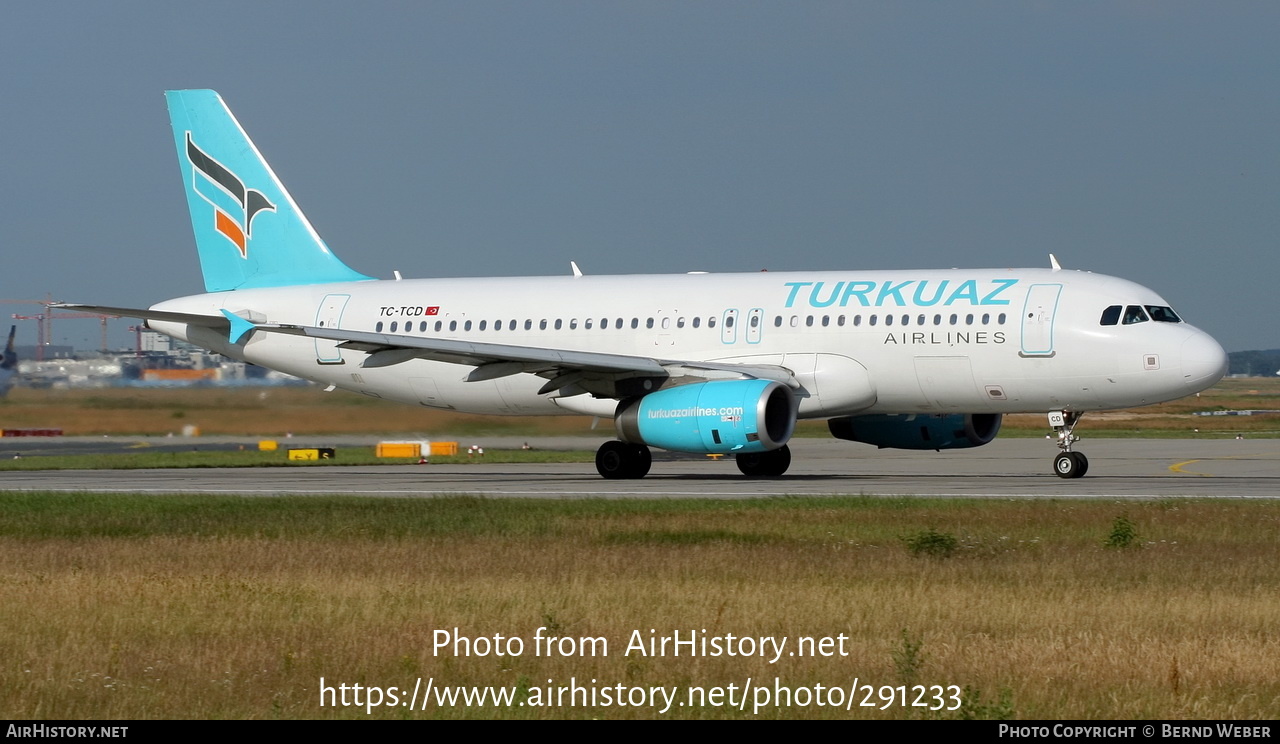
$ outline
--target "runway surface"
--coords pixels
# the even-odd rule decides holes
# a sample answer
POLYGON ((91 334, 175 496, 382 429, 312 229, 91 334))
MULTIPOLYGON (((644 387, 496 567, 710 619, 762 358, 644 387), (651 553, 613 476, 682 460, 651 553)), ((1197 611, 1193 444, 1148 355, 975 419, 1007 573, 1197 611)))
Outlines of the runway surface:
MULTIPOLYGON (((1049 471, 1056 448, 1044 439, 1001 439, 985 447, 944 452, 884 450, 835 440, 793 439, 793 465, 785 477, 749 480, 740 474, 731 458, 667 457, 657 451, 650 475, 642 480, 606 481, 598 476, 592 463, 417 465, 375 466, 2 472, 0 490, 90 492, 205 493, 261 495, 336 494, 391 497, 424 497, 464 494, 509 497, 747 498, 792 495, 888 495, 1021 498, 1056 497, 1138 499, 1179 497, 1276 498, 1280 487, 1280 440, 1175 440, 1089 439, 1076 448, 1090 457, 1090 472, 1084 479, 1062 480, 1049 471)), ((126 451, 139 446, 212 449, 236 448, 245 440, 145 440, 121 438, 102 441, 89 439, 15 443, 5 440, 0 458, 25 446, 25 456, 54 451, 126 451)), ((594 449, 600 441, 587 438, 531 439, 532 446, 547 449, 594 449)), ((366 439, 319 438, 292 440, 288 446, 336 446, 341 461, 341 447, 371 442, 366 439)), ((487 439, 476 442, 490 449, 520 447, 521 441, 487 439)))

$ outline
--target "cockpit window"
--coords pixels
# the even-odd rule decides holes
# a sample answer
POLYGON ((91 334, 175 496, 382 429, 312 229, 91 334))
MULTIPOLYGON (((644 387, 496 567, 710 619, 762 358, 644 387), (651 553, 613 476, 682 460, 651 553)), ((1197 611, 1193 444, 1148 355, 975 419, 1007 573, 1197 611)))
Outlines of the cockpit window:
POLYGON ((1108 306, 1103 312, 1100 321, 1100 325, 1107 326, 1116 325, 1119 321, 1122 309, 1119 305, 1108 306))
POLYGON ((1149 319, 1141 306, 1127 306, 1124 313, 1123 324, 1127 325, 1145 322, 1149 319))
POLYGON ((1145 307, 1153 321, 1160 322, 1178 323, 1182 320, 1170 307, 1162 306, 1149 306, 1145 307))

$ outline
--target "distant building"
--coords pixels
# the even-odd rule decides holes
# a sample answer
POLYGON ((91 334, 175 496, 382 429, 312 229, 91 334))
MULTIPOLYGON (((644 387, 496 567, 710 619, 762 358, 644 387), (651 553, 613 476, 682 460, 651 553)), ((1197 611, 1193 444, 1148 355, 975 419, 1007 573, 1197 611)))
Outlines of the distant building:
POLYGON ((19 358, 26 360, 30 360, 38 358, 48 359, 69 358, 75 355, 74 347, 67 345, 45 345, 41 354, 38 350, 36 346, 15 346, 15 350, 19 358))
POLYGON ((191 352, 203 354, 204 350, 189 343, 178 340, 149 329, 141 331, 139 337, 140 351, 144 353, 160 353, 167 354, 177 352, 191 352))

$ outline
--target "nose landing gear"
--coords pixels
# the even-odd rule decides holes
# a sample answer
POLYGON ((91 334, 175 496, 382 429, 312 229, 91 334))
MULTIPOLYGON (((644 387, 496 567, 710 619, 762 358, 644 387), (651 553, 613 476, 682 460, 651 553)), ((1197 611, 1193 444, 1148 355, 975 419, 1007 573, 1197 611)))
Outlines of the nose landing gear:
POLYGON ((1049 424, 1056 434, 1058 447, 1063 451, 1054 458, 1053 470, 1056 475, 1062 478, 1081 478, 1087 473, 1089 466, 1088 460, 1083 453, 1072 451, 1072 444, 1080 439, 1072 432, 1083 414, 1082 412, 1066 411, 1053 411, 1048 414, 1049 424))

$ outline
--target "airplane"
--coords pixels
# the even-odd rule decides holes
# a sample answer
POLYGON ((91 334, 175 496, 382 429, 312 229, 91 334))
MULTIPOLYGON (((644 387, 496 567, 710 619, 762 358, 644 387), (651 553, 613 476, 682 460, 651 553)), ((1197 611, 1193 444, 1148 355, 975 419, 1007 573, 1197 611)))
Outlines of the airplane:
POLYGON ((0 398, 5 397, 14 385, 17 374, 18 358, 14 348, 16 329, 16 325, 13 325, 9 333, 7 343, 2 355, 0 355, 0 398))
POLYGON ((882 271, 812 271, 599 276, 583 274, 575 262, 564 276, 377 280, 351 269, 328 248, 216 91, 186 90, 165 93, 207 293, 164 301, 145 309, 63 304, 91 312, 143 318, 151 328, 218 353, 345 390, 432 408, 509 415, 579 414, 614 419, 617 435, 596 452, 596 469, 605 479, 642 478, 651 470, 651 446, 676 452, 734 455, 740 472, 749 477, 781 477, 792 462, 788 443, 799 419, 825 419, 833 437, 882 447, 937 450, 982 446, 996 438, 1004 413, 1045 413, 1059 449, 1051 471, 1062 478, 1081 478, 1089 468, 1074 431, 1084 413, 1164 402, 1205 390, 1225 375, 1228 356, 1211 336, 1185 322, 1158 293, 1125 279, 1062 268, 1051 254, 1049 268, 882 271))

